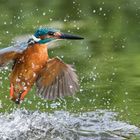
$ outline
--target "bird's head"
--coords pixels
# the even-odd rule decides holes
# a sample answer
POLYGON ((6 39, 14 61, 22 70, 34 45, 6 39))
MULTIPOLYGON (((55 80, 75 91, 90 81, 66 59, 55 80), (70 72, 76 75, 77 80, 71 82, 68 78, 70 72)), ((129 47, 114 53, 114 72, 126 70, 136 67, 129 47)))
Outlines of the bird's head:
POLYGON ((58 30, 57 30, 50 28, 40 28, 36 30, 33 36, 33 39, 37 42, 41 44, 44 44, 54 40, 61 39, 74 39, 72 40, 76 39, 74 40, 84 39, 84 38, 74 35, 62 33, 58 30))

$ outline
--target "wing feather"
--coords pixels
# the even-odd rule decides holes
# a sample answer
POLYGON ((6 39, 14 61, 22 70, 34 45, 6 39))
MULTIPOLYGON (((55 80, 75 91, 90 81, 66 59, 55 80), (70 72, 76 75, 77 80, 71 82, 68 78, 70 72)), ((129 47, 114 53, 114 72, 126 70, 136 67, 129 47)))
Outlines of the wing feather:
POLYGON ((39 75, 37 80, 36 83, 37 91, 36 89, 37 95, 38 95, 43 98, 45 98, 51 100, 61 97, 68 96, 70 96, 74 94, 78 91, 79 87, 78 80, 78 76, 76 75, 75 70, 72 66, 64 63, 63 61, 58 58, 52 58, 54 59, 50 59, 44 68, 39 75), (45 90, 40 90, 43 88, 45 90))
POLYGON ((11 46, 6 48, 0 49, 0 66, 2 66, 7 63, 11 61, 16 59, 28 46, 28 44, 24 42, 13 46, 11 46))

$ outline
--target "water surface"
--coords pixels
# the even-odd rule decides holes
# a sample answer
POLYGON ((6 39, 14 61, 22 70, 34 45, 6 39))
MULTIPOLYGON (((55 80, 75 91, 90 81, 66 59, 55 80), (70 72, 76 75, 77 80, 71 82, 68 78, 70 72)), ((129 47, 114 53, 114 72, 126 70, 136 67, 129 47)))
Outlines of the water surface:
POLYGON ((42 140, 47 140, 45 139, 54 140, 102 140, 100 139, 109 140, 120 140, 127 139, 131 138, 134 134, 138 134, 140 133, 140 129, 137 127, 116 119, 117 113, 106 110, 97 110, 93 112, 89 112, 76 114, 70 114, 69 112, 63 111, 56 111, 53 113, 42 113, 38 111, 32 111, 22 110, 18 109, 9 114, 1 114, 0 117, 0 125, 1 123, 0 132, 0 139, 7 140, 7 139, 12 140, 10 139, 30 140, 32 139, 37 140, 41 139, 42 140))

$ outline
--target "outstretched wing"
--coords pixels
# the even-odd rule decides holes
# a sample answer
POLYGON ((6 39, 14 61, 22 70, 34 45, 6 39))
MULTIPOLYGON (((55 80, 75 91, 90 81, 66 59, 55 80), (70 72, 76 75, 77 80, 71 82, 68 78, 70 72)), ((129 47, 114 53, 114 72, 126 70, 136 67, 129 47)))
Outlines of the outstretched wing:
POLYGON ((11 61, 16 59, 27 47, 27 43, 21 43, 19 44, 5 48, 0 50, 0 66, 2 66, 7 63, 11 61))
POLYGON ((45 98, 51 100, 61 97, 73 95, 74 93, 78 91, 79 87, 78 80, 78 78, 75 72, 75 68, 74 70, 71 65, 66 64, 61 60, 58 58, 53 58, 48 61, 46 68, 43 69, 36 82, 37 90, 37 95, 38 95, 43 98, 45 98))

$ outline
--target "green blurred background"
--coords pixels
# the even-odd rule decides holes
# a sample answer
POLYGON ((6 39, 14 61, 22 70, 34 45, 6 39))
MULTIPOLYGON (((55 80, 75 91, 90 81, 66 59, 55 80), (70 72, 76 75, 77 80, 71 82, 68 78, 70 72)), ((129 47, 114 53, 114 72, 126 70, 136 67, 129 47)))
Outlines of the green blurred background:
MULTIPOLYGON (((61 47, 49 50, 50 57, 59 56, 67 63, 74 64, 77 70, 77 74, 79 75, 81 84, 80 92, 74 97, 68 97, 64 99, 53 101, 45 101, 37 97, 34 93, 34 89, 30 92, 22 105, 26 109, 47 111, 60 110, 68 110, 72 112, 78 112, 93 111, 97 109, 106 109, 119 112, 119 119, 127 121, 140 127, 140 54, 139 56, 140 48, 140 5, 140 0, 118 0, 114 1, 108 0, 76 0, 72 1, 64 0, 59 1, 53 0, 32 0, 28 1, 22 0, 0 0, 0 49, 10 45, 13 38, 27 34, 33 34, 36 28, 43 26, 53 27, 54 28, 59 29, 64 32, 68 32, 80 35, 86 38, 82 41, 63 41, 59 46, 61 47)), ((6 68, 1 70, 0 77, 0 111, 5 112, 10 110, 14 107, 16 107, 9 99, 9 83, 8 76, 10 71, 6 68)))

